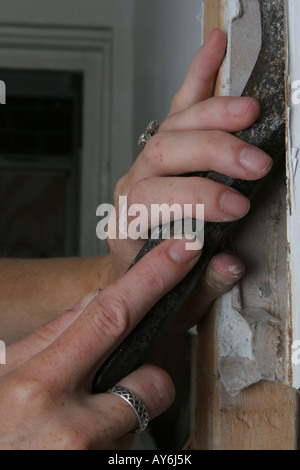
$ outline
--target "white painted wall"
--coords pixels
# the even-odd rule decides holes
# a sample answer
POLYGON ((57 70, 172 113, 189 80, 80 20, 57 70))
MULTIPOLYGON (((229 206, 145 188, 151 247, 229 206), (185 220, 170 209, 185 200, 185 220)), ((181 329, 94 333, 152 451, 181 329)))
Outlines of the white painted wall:
POLYGON ((172 98, 182 82, 188 69, 190 62, 202 43, 202 26, 200 21, 202 10, 202 0, 134 0, 134 9, 133 13, 134 31, 134 121, 133 126, 135 142, 150 120, 156 119, 162 121, 168 112, 172 98))

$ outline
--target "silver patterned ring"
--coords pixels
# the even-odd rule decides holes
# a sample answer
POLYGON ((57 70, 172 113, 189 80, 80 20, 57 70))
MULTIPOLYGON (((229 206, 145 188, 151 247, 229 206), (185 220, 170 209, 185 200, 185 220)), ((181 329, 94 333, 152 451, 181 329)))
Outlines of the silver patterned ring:
POLYGON ((154 120, 149 123, 145 131, 140 137, 138 141, 138 144, 139 148, 144 149, 144 148, 146 144, 154 135, 159 129, 160 125, 159 125, 158 121, 154 120))
POLYGON ((147 410, 142 401, 132 392, 126 388, 119 386, 115 386, 108 390, 107 393, 111 393, 117 395, 129 404, 134 411, 138 419, 139 427, 133 430, 132 432, 139 433, 143 432, 146 428, 149 422, 149 415, 147 410))

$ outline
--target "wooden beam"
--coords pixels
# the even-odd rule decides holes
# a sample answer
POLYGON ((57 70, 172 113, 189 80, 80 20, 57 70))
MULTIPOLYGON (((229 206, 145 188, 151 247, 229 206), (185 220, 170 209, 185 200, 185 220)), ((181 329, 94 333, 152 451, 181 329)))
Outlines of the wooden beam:
POLYGON ((204 16, 205 20, 204 25, 204 38, 206 38, 211 31, 216 28, 223 29, 223 0, 205 0, 204 5, 204 16))
MULTIPOLYGON (((211 31, 217 28, 224 29, 223 0, 204 0, 204 17, 205 19, 203 27, 203 34, 205 40, 211 31)), ((217 97, 220 93, 219 92, 220 74, 217 78, 215 88, 215 94, 217 97)))
MULTIPOLYGON (((227 392, 220 379, 218 369, 218 319, 220 303, 216 303, 210 313, 198 327, 198 383, 195 438, 190 448, 198 449, 221 450, 286 450, 297 449, 298 443, 298 393, 287 384, 269 381, 261 381, 243 390, 237 396, 232 396, 227 392)), ((231 0, 205 0, 204 37, 206 37, 210 30, 216 27, 225 28, 223 11, 225 2, 231 0)), ((219 94, 217 83, 215 95, 219 94)))

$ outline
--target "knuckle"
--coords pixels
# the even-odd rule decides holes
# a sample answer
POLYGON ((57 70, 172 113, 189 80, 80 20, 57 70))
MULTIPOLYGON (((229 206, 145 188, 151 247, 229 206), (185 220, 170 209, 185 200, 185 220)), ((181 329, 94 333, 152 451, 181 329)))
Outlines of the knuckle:
POLYGON ((214 130, 210 132, 210 136, 212 140, 212 142, 219 144, 226 139, 228 135, 225 131, 219 130, 214 130))
POLYGON ((224 144, 228 143, 228 135, 225 131, 219 130, 212 130, 214 131, 209 131, 207 143, 208 144, 208 148, 210 148, 212 154, 216 154, 220 152, 220 147, 221 149, 224 145, 224 144))
POLYGON ((10 389, 10 399, 14 404, 15 409, 20 409, 25 410, 34 408, 36 410, 40 409, 53 398, 51 392, 48 388, 44 386, 44 383, 37 379, 26 377, 20 377, 16 379, 14 385, 10 389))
POLYGON ((94 326, 101 335, 110 336, 117 338, 127 333, 130 328, 131 322, 131 311, 128 304, 128 300, 118 292, 118 297, 114 296, 104 295, 100 296, 99 300, 98 309, 97 309, 99 313, 93 317, 94 326))
MULTIPOLYGON (((39 342, 40 343, 47 343, 51 337, 54 337, 58 332, 57 327, 54 326, 50 323, 43 325, 33 332, 33 337, 35 337, 39 342)), ((74 310, 73 312, 71 309, 64 312, 69 314, 73 313, 74 315, 74 310)))

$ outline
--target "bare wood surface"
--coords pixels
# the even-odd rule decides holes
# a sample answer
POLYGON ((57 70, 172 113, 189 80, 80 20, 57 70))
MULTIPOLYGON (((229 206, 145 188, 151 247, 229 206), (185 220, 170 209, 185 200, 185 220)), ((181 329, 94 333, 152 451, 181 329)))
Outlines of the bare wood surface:
POLYGON ((292 450, 297 449, 297 423, 298 407, 297 392, 285 384, 266 382, 260 382, 244 390, 235 397, 229 395, 221 383, 217 371, 217 328, 216 323, 217 313, 217 305, 204 320, 199 328, 199 346, 198 389, 196 420, 197 424, 194 448, 204 450, 292 450))
MULTIPOLYGON (((205 19, 203 27, 203 31, 204 39, 206 39, 211 31, 216 28, 224 29, 223 6, 223 0, 204 0, 204 19, 205 19)), ((219 82, 220 78, 218 77, 216 81, 215 90, 215 95, 218 96, 219 94, 218 90, 219 88, 219 82)))
POLYGON ((204 38, 206 38, 211 31, 216 28, 220 28, 223 29, 222 9, 223 1, 221 0, 204 0, 204 16, 205 20, 204 25, 204 38))

